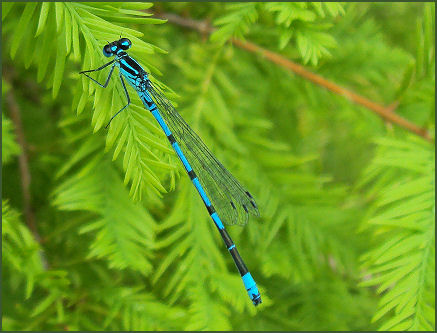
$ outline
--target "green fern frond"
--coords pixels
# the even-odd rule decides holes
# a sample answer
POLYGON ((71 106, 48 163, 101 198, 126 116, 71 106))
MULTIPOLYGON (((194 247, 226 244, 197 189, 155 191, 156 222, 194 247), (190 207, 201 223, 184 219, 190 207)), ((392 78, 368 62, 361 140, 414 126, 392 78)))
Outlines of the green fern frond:
MULTIPOLYGON (((324 4, 314 3, 281 3, 273 2, 263 4, 252 3, 227 5, 227 7, 230 13, 221 17, 213 23, 221 27, 211 35, 211 40, 223 43, 232 37, 239 38, 243 38, 256 23, 261 11, 270 12, 275 14, 275 23, 279 37, 279 45, 280 49, 284 49, 289 43, 293 36, 304 63, 311 63, 316 66, 319 59, 330 54, 329 50, 337 46, 335 39, 330 34, 319 31, 330 26, 317 21, 325 17, 327 12, 329 16, 335 16, 346 13, 342 4, 337 3, 324 4)), ((268 21, 262 23, 265 25, 268 21)))
POLYGON ((204 285, 200 279, 198 284, 188 287, 189 294, 194 302, 190 305, 189 312, 191 320, 185 328, 187 331, 206 330, 220 330, 222 331, 231 330, 231 327, 229 319, 229 311, 228 307, 220 303, 214 302, 210 294, 204 292, 204 285))
POLYGON ((202 204, 194 191, 188 179, 183 179, 180 183, 176 200, 168 218, 160 224, 160 236, 156 246, 165 258, 159 262, 153 281, 157 288, 163 287, 164 295, 168 297, 171 303, 178 301, 189 301, 190 307, 190 321, 184 329, 191 330, 223 330, 231 327, 226 314, 229 306, 239 312, 246 310, 254 312, 254 308, 247 300, 247 295, 242 287, 241 278, 235 275, 235 266, 227 256, 221 240, 216 233, 207 213, 198 206, 202 204), (216 309, 215 313, 210 309, 211 304, 215 304, 216 309), (217 302, 218 298, 222 302, 217 302))
MULTIPOLYGON (((343 187, 328 189, 329 177, 321 178, 304 171, 306 166, 315 160, 314 156, 298 157, 291 153, 289 145, 269 139, 271 123, 257 114, 263 104, 258 92, 253 92, 254 100, 241 95, 241 88, 233 82, 236 68, 222 60, 226 52, 218 53, 212 48, 194 46, 190 49, 174 50, 175 63, 187 79, 183 86, 187 107, 181 110, 190 125, 197 130, 213 151, 218 146, 225 147, 218 156, 254 194, 264 219, 271 222, 259 226, 254 220, 244 230, 230 229, 238 244, 243 244, 240 252, 243 256, 256 243, 259 250, 247 265, 257 265, 265 277, 279 276, 297 281, 313 279, 317 267, 328 264, 330 257, 334 257, 338 270, 343 271, 353 256, 349 251, 336 251, 350 237, 353 227, 344 227, 351 215, 336 208, 346 195, 343 187), (179 53, 190 59, 190 63, 180 61, 179 53), (232 159, 234 153, 251 158, 232 159), (200 82, 197 89, 191 82, 200 82), (251 115, 251 121, 247 122, 247 114, 251 115), (284 243, 288 244, 287 248, 282 247, 284 243)), ((160 226, 161 231, 156 245, 161 251, 169 248, 157 269, 154 278, 155 285, 165 284, 165 295, 172 295, 171 301, 181 300, 188 296, 196 314, 201 312, 201 299, 211 297, 203 286, 203 294, 199 295, 198 284, 208 284, 224 303, 231 304, 233 309, 240 312, 247 306, 246 295, 237 289, 240 282, 222 269, 226 259, 230 270, 235 269, 229 257, 222 258, 220 240, 214 243, 205 229, 203 237, 199 224, 209 223, 207 215, 190 218, 190 211, 187 207, 198 205, 200 200, 195 198, 193 203, 186 199, 191 197, 185 191, 191 188, 183 182, 170 215, 160 226), (192 266, 202 265, 205 260, 198 250, 199 246, 206 247, 210 262, 200 272, 192 266), (229 292, 221 294, 221 283, 227 286, 229 292), (215 278, 217 274, 224 277, 219 281, 215 278), (197 297, 189 297, 194 293, 197 297)), ((258 72, 246 78, 244 82, 253 83, 256 90, 263 75, 258 72)), ((218 329, 210 326, 187 326, 191 329, 218 329)), ((268 288, 264 297, 268 305, 268 288)), ((266 94, 266 106, 270 102, 266 94)), ((223 323, 222 330, 229 324, 223 323)))
POLYGON ((9 297, 17 301, 22 299, 26 300, 25 305, 17 308, 18 314, 23 311, 27 313, 24 318, 16 317, 17 313, 13 316, 5 315, 2 321, 3 329, 14 330, 24 328, 27 330, 31 330, 49 315, 53 314, 56 310, 61 311, 64 296, 70 282, 65 271, 59 270, 51 270, 46 267, 46 259, 42 248, 28 228, 20 221, 18 213, 10 207, 9 202, 2 200, 2 229, 3 277, 2 281, 13 288, 8 291, 9 297), (28 309, 27 301, 31 304, 28 309), (31 301, 37 300, 36 304, 31 301), (24 289, 20 288, 24 284, 24 289))
POLYGON ((344 5, 343 3, 331 2, 310 2, 309 4, 317 10, 318 15, 322 17, 322 18, 326 16, 336 17, 340 15, 344 15, 345 13, 344 5))
POLYGON ((304 63, 311 63, 316 66, 319 59, 325 56, 330 56, 329 49, 335 48, 337 44, 333 36, 325 32, 319 31, 330 26, 316 21, 319 17, 324 18, 325 14, 324 7, 330 16, 336 16, 344 13, 343 5, 336 3, 325 4, 317 3, 277 3, 273 2, 264 4, 264 8, 268 11, 276 14, 275 21, 277 25, 286 28, 280 33, 279 46, 282 50, 287 45, 293 36, 295 36, 296 46, 299 51, 304 63))
POLYGON ((369 312, 373 309, 376 304, 375 300, 368 297, 369 292, 358 288, 354 279, 345 278, 334 273, 329 269, 323 269, 318 273, 317 283, 308 283, 298 284, 290 288, 289 297, 294 299, 290 302, 295 310, 300 313, 299 317, 303 319, 308 330, 315 330, 317 329, 329 331, 341 330, 346 331, 353 331, 360 327, 365 326, 371 330, 374 328, 368 324, 370 320, 369 312), (324 307, 330 308, 335 303, 338 311, 323 310, 324 307), (309 312, 314 315, 308 316, 309 312), (321 327, 319 323, 323 323, 321 327), (327 276, 331 278, 326 279, 327 276))
POLYGON ((104 142, 102 135, 91 135, 89 128, 76 133, 75 128, 80 128, 89 119, 83 115, 78 117, 68 116, 62 125, 66 133, 67 145, 74 147, 75 152, 58 172, 57 177, 69 176, 53 192, 53 204, 62 210, 77 211, 86 211, 99 217, 90 219, 80 227, 79 232, 84 233, 92 232, 96 234, 95 238, 90 247, 88 258, 106 258, 109 262, 109 266, 118 269, 129 268, 147 274, 152 270, 150 259, 154 236, 155 222, 141 204, 132 202, 119 176, 119 172, 103 152, 104 142), (74 136, 68 135, 72 132, 77 134, 74 136), (78 169, 79 164, 83 166, 78 169))
POLYGON ((329 48, 333 48, 337 46, 336 40, 329 34, 322 32, 313 32, 308 30, 301 33, 297 33, 296 39, 297 45, 303 59, 304 64, 310 62, 314 65, 316 65, 319 59, 323 56, 330 56, 329 48))
MULTIPOLYGON (((332 249, 342 249, 338 245, 350 241, 351 226, 346 227, 351 213, 346 210, 336 208, 345 197, 346 191, 341 187, 330 187, 324 184, 327 180, 322 180, 307 173, 300 172, 298 167, 287 169, 269 166, 275 161, 290 159, 294 157, 289 151, 278 151, 273 154, 270 147, 270 152, 259 150, 253 155, 257 160, 258 165, 266 164, 264 168, 266 176, 261 179, 263 186, 258 199, 260 207, 269 207, 268 211, 263 211, 263 216, 272 222, 260 230, 257 238, 265 237, 261 247, 266 255, 275 258, 274 260, 260 260, 263 271, 266 276, 278 275, 295 281, 312 280, 318 267, 328 264, 330 255, 334 257, 338 268, 341 272, 348 261, 347 257, 351 255, 341 251, 333 253, 332 249), (289 244, 287 250, 281 247, 282 242, 289 244), (283 251, 287 251, 287 256, 277 255, 283 251), (280 191, 277 186, 281 186, 280 191), (284 198, 288 198, 285 202, 284 198)), ((300 162, 304 165, 309 162, 300 162)))
MULTIPOLYGON (((3 94, 11 88, 22 119, 31 178, 30 197, 41 242, 33 248, 24 238, 33 236, 24 224, 9 217, 4 243, 2 325, 5 330, 267 330, 315 330, 434 329, 435 301, 433 225, 433 146, 405 139, 381 141, 375 155, 374 137, 403 134, 403 129, 392 127, 368 110, 292 74, 258 55, 225 42, 237 36, 293 60, 317 67, 313 72, 386 106, 398 100, 396 112, 432 133, 435 122, 435 86, 434 4, 314 3, 258 3, 238 4, 148 3, 2 3, 2 8, 3 66, 9 85, 3 85, 3 94), (127 101, 116 70, 106 90, 79 76, 78 71, 96 68, 111 60, 102 56, 102 46, 121 35, 134 41, 129 53, 147 69, 153 82, 181 106, 176 109, 229 171, 253 194, 259 207, 260 218, 250 217, 247 226, 227 228, 259 287, 264 302, 256 308, 251 304, 234 264, 204 206, 158 124, 128 85, 133 104, 113 120, 108 130, 101 129, 127 101), (192 29, 211 21, 219 25, 213 40, 179 25, 189 23, 192 29), (164 25, 150 13, 172 14, 164 25), (180 94, 180 98, 156 78, 165 72, 165 82, 180 94), (370 288, 359 287, 363 271, 370 288), (30 260, 43 249, 44 256, 30 260), (32 278, 27 271, 40 272, 32 278), (172 56, 162 56, 166 49, 172 56)), ((21 207, 20 171, 11 162, 3 167, 3 195, 15 207, 21 207)), ((3 150, 14 139, 8 116, 9 99, 4 99, 3 150)), ((104 82, 108 68, 90 75, 104 82)))
POLYGON ((98 218, 85 224, 80 229, 81 233, 93 232, 96 236, 94 241, 91 245, 88 258, 107 258, 110 267, 120 269, 129 268, 147 274, 151 272, 152 268, 150 261, 150 250, 153 246, 153 241, 155 224, 149 214, 138 204, 132 203, 122 183, 113 167, 101 154, 97 154, 86 168, 71 176, 56 189, 54 203, 61 210, 84 210, 98 214, 98 218))
MULTIPOLYGON (((160 226, 160 236, 156 246, 162 251, 169 248, 157 269, 153 280, 155 284, 161 284, 165 280, 164 294, 170 297, 171 302, 185 298, 189 299, 194 317, 204 317, 204 301, 219 297, 225 303, 234 305, 241 311, 245 308, 251 311, 253 306, 247 302, 247 296, 241 288, 241 279, 237 276, 233 279, 234 266, 223 252, 222 242, 218 237, 200 200, 188 180, 182 178, 177 196, 170 214, 160 226), (222 274, 230 289, 225 293, 215 274, 222 274), (231 272, 227 273, 226 259, 229 263, 231 272), (212 292, 204 289, 205 284, 209 285, 212 292)), ((181 110, 188 123, 195 129, 213 150, 218 145, 223 145, 227 153, 217 156, 227 164, 233 166, 229 157, 233 151, 244 153, 244 146, 232 130, 236 125, 234 120, 232 106, 236 90, 227 73, 221 69, 222 55, 215 47, 206 48, 194 45, 190 48, 181 50, 184 58, 190 58, 192 63, 178 61, 181 57, 175 56, 176 64, 186 78, 184 85, 184 98, 186 107, 181 110), (201 82, 195 90, 194 82, 201 82)), ((205 320, 195 325, 189 324, 186 329, 225 329, 230 326, 225 317, 220 316, 215 324, 205 320)))
MULTIPOLYGON (((143 287, 110 287, 106 288, 97 288, 90 293, 91 299, 98 304, 102 304, 109 311, 103 315, 105 318, 103 328, 114 330, 139 331, 151 331, 168 329, 177 330, 182 322, 186 319, 187 311, 181 307, 175 306, 169 306, 164 304, 158 300, 152 295, 142 291, 143 287)), ((101 316, 100 311, 96 311, 96 315, 101 316)))
POLYGON ((313 22, 317 16, 312 10, 308 9, 307 3, 284 3, 273 2, 264 4, 265 9, 271 12, 276 13, 276 23, 279 25, 283 25, 288 28, 292 25, 294 21, 313 22))
POLYGON ((20 285, 24 279, 25 286, 25 294, 26 298, 30 297, 33 291, 35 283, 40 276, 44 271, 44 266, 40 254, 41 249, 30 230, 19 220, 19 215, 15 210, 11 209, 7 201, 2 200, 2 244, 3 262, 7 265, 4 273, 12 275, 16 281, 16 286, 20 285))
MULTIPOLYGON (((113 3, 109 4, 71 3, 48 3, 36 4, 30 3, 25 6, 20 19, 20 26, 12 33, 11 53, 13 59, 18 50, 27 67, 34 63, 38 68, 38 81, 45 80, 47 84, 52 86, 53 96, 57 96, 63 80, 65 64, 69 57, 77 61, 81 59, 81 50, 84 50, 83 69, 95 68, 107 61, 101 50, 106 41, 118 38, 120 34, 131 39, 135 47, 131 50, 134 57, 142 60, 145 68, 159 74, 158 70, 148 60, 151 54, 165 51, 138 38, 142 33, 117 24, 136 22, 139 18, 143 24, 158 24, 166 21, 148 18, 149 14, 140 11, 151 7, 149 3, 113 3), (32 39, 30 34, 25 34, 26 29, 34 29, 36 38, 32 39), (47 68, 54 63, 54 71, 49 75, 47 68), (85 40, 85 46, 81 45, 81 40, 85 40)), ((125 175, 125 183, 131 183, 130 195, 137 199, 141 199, 143 193, 152 189, 155 193, 166 192, 157 173, 177 169, 171 164, 163 163, 162 160, 175 161, 174 153, 167 145, 158 143, 163 141, 164 136, 144 108, 136 93, 130 90, 130 94, 133 98, 131 107, 114 120, 107 136, 107 151, 115 145, 114 160, 123 150, 125 175), (164 157, 170 153, 174 156, 164 157)), ((95 91, 93 122, 95 132, 106 124, 113 114, 124 105, 126 97, 121 85, 114 79, 107 89, 96 89, 96 85, 87 78, 82 78, 82 95, 78 102, 78 113, 83 111, 89 95, 95 91)), ((103 70, 96 78, 103 81, 108 73, 103 70)), ((166 87, 158 82, 159 86, 166 87)))
POLYGON ((252 24, 258 20, 258 9, 259 5, 256 3, 239 3, 237 4, 231 4, 227 5, 228 13, 214 22, 215 26, 216 25, 221 27, 211 35, 211 40, 223 44, 232 37, 240 38, 244 38, 244 35, 248 33, 252 24))
MULTIPOLYGON (((131 182, 130 195, 137 199, 141 199, 143 193, 149 188, 158 193, 167 191, 162 185, 157 172, 165 170, 176 170, 171 164, 162 163, 162 159, 169 160, 163 155, 174 154, 168 146, 158 143, 163 141, 164 135, 154 123, 151 114, 144 112, 144 108, 136 93, 129 87, 132 103, 128 109, 117 117, 111 125, 107 138, 107 150, 115 144, 114 159, 124 150, 123 167, 125 171, 125 184, 131 182)), ((118 81, 114 82, 106 89, 96 89, 95 84, 86 78, 82 80, 86 91, 89 87, 89 93, 95 91, 94 106, 95 110, 92 121, 95 131, 104 126, 112 115, 124 105, 126 97, 124 92, 118 81)), ((106 61, 101 53, 101 46, 96 39, 102 34, 90 29, 90 33, 84 36, 87 43, 84 62, 84 67, 93 68, 106 61)), ((131 53, 138 59, 147 59, 147 56, 156 51, 163 52, 158 48, 150 45, 137 38, 141 33, 130 30, 123 29, 123 35, 131 39, 135 47, 131 53)), ((87 8, 80 12, 84 17, 89 16, 92 21, 96 19, 91 8, 87 8)), ((100 73, 99 80, 105 80, 107 72, 100 73)), ((145 69, 155 69, 150 63, 145 63, 145 69)), ((114 39, 114 36, 109 36, 109 30, 103 38, 114 39)), ((147 18, 146 23, 159 23, 154 20, 149 22, 147 18)), ((83 111, 81 106, 78 112, 83 111)))
POLYGON ((166 257, 160 264, 155 272, 154 283, 158 282, 162 275, 172 264, 176 264, 175 259, 182 256, 184 257, 183 263, 178 263, 179 268, 183 273, 174 273, 171 281, 164 290, 166 295, 172 294, 173 301, 184 289, 184 285, 187 281, 187 275, 186 270, 190 270, 194 264, 195 255, 203 257, 199 262, 202 266, 208 262, 203 255, 206 249, 210 258, 208 270, 225 269, 224 261, 217 248, 211 233, 210 223, 206 223, 207 214, 201 210, 196 208, 199 203, 193 192, 189 182, 185 180, 181 181, 181 187, 175 203, 170 214, 167 219, 160 224, 159 228, 162 233, 168 229, 173 231, 170 233, 165 233, 156 244, 156 249, 164 249, 176 242, 179 244, 172 248, 170 252, 166 253, 166 257), (191 199, 186 201, 187 196, 191 199), (182 278, 185 282, 180 281, 182 278))
POLYGON ((374 322, 385 317, 380 330, 435 330, 435 175, 435 154, 432 146, 411 139, 407 142, 390 139, 382 139, 377 142, 380 148, 367 173, 366 183, 370 185, 378 178, 384 179, 385 186, 380 189, 375 204, 375 211, 366 221, 367 227, 374 231, 378 246, 363 256, 369 277, 361 286, 378 286, 377 292, 383 294, 378 309, 373 318, 374 322), (396 177, 403 170, 404 176, 396 177), (393 314, 387 318, 388 313, 393 314), (385 178, 386 173, 390 178, 385 178), (395 170, 394 174, 389 171, 395 170))

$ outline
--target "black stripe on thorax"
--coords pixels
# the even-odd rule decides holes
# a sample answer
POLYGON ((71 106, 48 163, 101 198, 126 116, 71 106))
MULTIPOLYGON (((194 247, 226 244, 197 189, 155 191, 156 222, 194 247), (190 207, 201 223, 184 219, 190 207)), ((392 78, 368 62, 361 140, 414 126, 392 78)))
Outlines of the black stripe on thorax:
POLYGON ((120 65, 124 70, 133 75, 138 76, 143 70, 140 65, 126 54, 127 55, 122 56, 120 60, 120 65))
POLYGON ((127 65, 122 61, 120 63, 120 68, 130 74, 134 77, 136 77, 138 76, 138 72, 131 67, 127 65))

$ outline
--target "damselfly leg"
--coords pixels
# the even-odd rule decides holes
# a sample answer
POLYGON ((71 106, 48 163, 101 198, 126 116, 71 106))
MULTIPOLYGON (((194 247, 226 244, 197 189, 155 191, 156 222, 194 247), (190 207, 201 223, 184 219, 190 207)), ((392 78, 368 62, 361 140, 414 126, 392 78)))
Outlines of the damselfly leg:
POLYGON ((112 117, 106 126, 105 129, 107 129, 113 119, 122 111, 127 107, 129 106, 131 101, 130 102, 130 97, 127 90, 125 83, 121 74, 120 72, 120 79, 122 83, 122 85, 124 89, 127 99, 128 103, 113 116, 112 117))
MULTIPOLYGON (((114 70, 115 66, 115 64, 112 66, 105 83, 103 84, 100 83, 96 80, 91 77, 87 74, 86 73, 99 71, 112 64, 116 61, 115 60, 111 60, 113 61, 107 63, 100 67, 96 69, 88 70, 79 72, 79 74, 83 74, 100 86, 104 88, 106 88, 108 84, 114 70)), ((125 83, 121 74, 121 72, 119 76, 127 98, 127 104, 122 108, 113 116, 105 127, 105 129, 107 129, 113 119, 122 111, 127 107, 130 105, 130 97, 127 90, 125 83)))
POLYGON ((108 84, 114 70, 115 65, 113 65, 106 80, 105 84, 102 84, 100 83, 96 80, 91 77, 87 74, 86 73, 99 71, 115 62, 115 60, 113 60, 96 69, 88 70, 79 72, 79 74, 83 74, 96 83, 100 86, 104 88, 106 88, 108 84))

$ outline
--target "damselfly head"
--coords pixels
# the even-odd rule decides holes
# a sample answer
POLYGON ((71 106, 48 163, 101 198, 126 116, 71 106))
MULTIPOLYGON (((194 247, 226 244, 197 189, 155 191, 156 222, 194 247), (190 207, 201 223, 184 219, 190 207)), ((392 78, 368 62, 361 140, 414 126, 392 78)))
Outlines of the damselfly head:
POLYGON ((109 57, 113 56, 117 54, 122 50, 126 50, 130 48, 132 44, 130 40, 127 38, 120 38, 119 40, 111 42, 104 46, 103 50, 103 54, 107 57, 109 57))

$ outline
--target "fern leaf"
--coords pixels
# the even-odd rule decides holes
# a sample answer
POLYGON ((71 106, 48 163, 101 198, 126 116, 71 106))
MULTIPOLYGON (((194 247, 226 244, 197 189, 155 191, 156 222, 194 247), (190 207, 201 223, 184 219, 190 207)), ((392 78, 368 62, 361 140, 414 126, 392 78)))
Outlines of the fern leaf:
POLYGON ((386 139, 377 141, 381 148, 373 162, 372 168, 378 169, 381 176, 387 171, 382 168, 387 166, 401 170, 408 170, 408 174, 400 178, 395 178, 383 188, 380 195, 375 204, 377 208, 374 216, 368 219, 366 223, 373 226, 379 242, 384 244, 377 247, 363 258, 373 277, 361 285, 377 285, 379 293, 384 293, 379 309, 375 314, 373 320, 382 320, 387 313, 395 311, 391 319, 387 319, 381 326, 380 330, 426 330, 430 327, 434 327, 435 321, 424 314, 429 309, 433 309, 435 284, 434 262, 435 258, 435 202, 434 153, 431 147, 427 147, 414 140, 405 143, 400 141, 386 139))
POLYGON ((60 185, 55 192, 54 204, 62 210, 87 210, 98 214, 99 218, 86 224, 80 229, 80 233, 87 233, 92 231, 97 234, 95 240, 90 246, 89 258, 106 258, 109 262, 109 266, 118 269, 130 268, 145 274, 149 274, 152 268, 149 258, 150 249, 153 245, 153 237, 154 223, 152 219, 141 206, 130 201, 122 183, 109 163, 97 155, 97 161, 89 163, 93 166, 81 171, 60 185))
POLYGON ((250 27, 258 18, 258 3, 241 3, 235 4, 228 5, 228 14, 216 20, 214 24, 221 27, 211 35, 211 40, 223 44, 232 37, 240 38, 244 38, 244 35, 248 33, 250 27))
MULTIPOLYGON (((85 49, 84 66, 97 67, 106 60, 101 51, 105 40, 117 38, 120 32, 133 41, 135 48, 132 53, 139 59, 146 59, 144 55, 165 51, 153 45, 146 43, 137 38, 143 34, 133 29, 129 29, 117 24, 117 22, 130 22, 130 18, 141 18, 143 24, 158 24, 164 21, 146 18, 147 14, 139 11, 150 7, 151 4, 132 4, 114 3, 110 5, 105 4, 57 3, 55 5, 41 4, 41 9, 36 11, 40 16, 33 15, 39 4, 26 4, 20 20, 21 28, 15 30, 12 37, 11 56, 14 57, 19 47, 27 50, 20 55, 29 65, 32 61, 38 65, 38 80, 43 81, 47 75, 47 68, 52 61, 55 65, 53 74, 46 83, 52 85, 53 97, 57 95, 63 82, 66 59, 71 50, 71 41, 74 58, 79 59, 80 51, 79 31, 85 40, 85 49), (23 45, 24 26, 36 27, 35 35, 38 38, 23 45), (40 49, 45 51, 29 53, 32 48, 40 49), (56 32, 49 28, 56 25, 56 32), (116 15, 118 20, 112 20, 116 15), (56 43, 49 43, 55 39, 56 43)), ((157 157, 155 152, 151 153, 142 142, 145 137, 150 142, 162 141, 163 134, 151 134, 142 127, 144 123, 151 121, 151 116, 146 113, 141 102, 138 98, 133 98, 133 106, 117 118, 114 123, 121 121, 126 124, 127 132, 125 131, 127 142, 121 134, 121 126, 117 127, 119 131, 110 131, 107 150, 119 139, 117 153, 123 148, 129 148, 124 152, 125 158, 126 182, 131 182, 131 195, 136 199, 140 199, 150 185, 155 193, 166 192, 156 171, 164 167, 168 169, 168 165, 158 163, 162 156, 157 157), (155 161, 153 169, 146 166, 150 160, 155 161), (138 113, 133 116, 129 115, 136 105, 138 113), (125 147, 126 142, 130 144, 125 147)), ((96 131, 106 124, 109 119, 116 111, 122 107, 126 97, 120 84, 115 83, 108 89, 96 89, 90 80, 83 79, 84 89, 81 102, 78 106, 78 114, 83 109, 88 93, 97 92, 94 100, 95 110, 92 122, 96 131)), ((161 153, 167 154, 169 150, 167 146, 161 145, 161 153)), ((155 68, 150 64, 146 64, 145 68, 155 68)), ((131 91, 130 96, 136 96, 135 92, 131 91)), ((100 80, 106 73, 100 73, 100 80)))
POLYGON ((312 11, 307 9, 307 4, 303 3, 280 3, 273 2, 265 4, 265 8, 269 11, 276 13, 276 23, 279 25, 283 25, 289 28, 295 20, 310 22, 314 21, 316 18, 316 14, 312 11))
POLYGON ((33 235, 23 223, 19 219, 18 213, 11 209, 7 201, 2 201, 2 250, 4 254, 4 261, 7 265, 6 269, 9 274, 13 274, 14 278, 21 282, 24 276, 26 285, 25 292, 25 297, 29 298, 33 291, 35 282, 41 275, 44 271, 43 263, 40 254, 41 250, 33 235))

